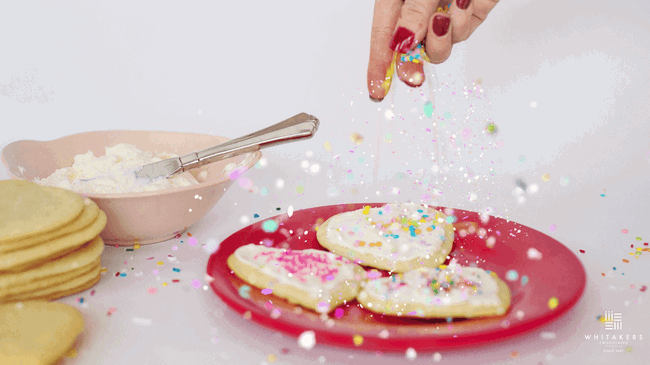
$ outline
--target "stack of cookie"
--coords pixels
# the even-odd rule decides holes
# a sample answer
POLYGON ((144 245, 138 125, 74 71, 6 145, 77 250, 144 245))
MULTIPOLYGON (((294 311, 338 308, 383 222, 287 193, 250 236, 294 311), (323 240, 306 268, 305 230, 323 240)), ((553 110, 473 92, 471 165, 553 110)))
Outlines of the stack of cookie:
POLYGON ((77 293, 90 288, 100 280, 100 256, 103 250, 103 242, 99 235, 106 224, 106 216, 94 202, 68 190, 42 186, 30 182, 18 180, 0 180, 0 303, 41 299, 51 300, 77 293))

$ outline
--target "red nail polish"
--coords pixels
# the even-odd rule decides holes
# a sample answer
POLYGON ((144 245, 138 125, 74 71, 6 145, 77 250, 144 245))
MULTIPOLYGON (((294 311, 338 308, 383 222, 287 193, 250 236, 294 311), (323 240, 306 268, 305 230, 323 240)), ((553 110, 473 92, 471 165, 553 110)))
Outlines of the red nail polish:
POLYGON ((415 38, 415 33, 403 27, 399 27, 396 31, 391 41, 390 45, 390 49, 396 52, 400 53, 404 53, 408 52, 411 48, 414 42, 415 38))
POLYGON ((456 0, 457 7, 464 10, 468 8, 471 2, 471 0, 456 0))
POLYGON ((432 25, 432 29, 435 34, 440 37, 446 35, 449 29, 450 23, 450 18, 442 15, 435 15, 433 19, 432 25))

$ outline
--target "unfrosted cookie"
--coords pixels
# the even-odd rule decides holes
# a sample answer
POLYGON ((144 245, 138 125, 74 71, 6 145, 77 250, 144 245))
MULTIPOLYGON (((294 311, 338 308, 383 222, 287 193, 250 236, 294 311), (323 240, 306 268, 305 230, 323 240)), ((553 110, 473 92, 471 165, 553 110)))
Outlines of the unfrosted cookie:
POLYGON ((76 339, 84 329, 84 321, 82 313, 67 304, 41 301, 29 301, 29 302, 0 305, 0 364, 7 365, 39 364, 46 365, 55 363, 72 347, 76 339))
POLYGON ((493 272, 489 272, 479 268, 463 267, 454 263, 450 265, 434 269, 428 268, 423 268, 365 282, 357 298, 364 307, 373 312, 389 315, 428 318, 468 318, 486 316, 502 315, 507 311, 510 305, 510 292, 508 286, 493 272))
POLYGON ((435 268, 444 262, 452 248, 454 233, 453 227, 444 214, 431 207, 415 204, 388 204, 379 208, 371 208, 367 206, 362 209, 335 215, 324 222, 318 229, 317 237, 320 244, 331 251, 366 266, 397 272, 404 272, 421 267, 435 268))
POLYGON ((345 302, 355 298, 360 287, 360 282, 365 279, 365 272, 361 267, 342 257, 332 253, 313 249, 301 250, 292 250, 266 247, 262 245, 249 244, 238 248, 227 260, 228 267, 240 278, 250 284, 262 289, 271 289, 273 295, 286 299, 290 302, 312 309, 320 313, 328 313, 345 302))

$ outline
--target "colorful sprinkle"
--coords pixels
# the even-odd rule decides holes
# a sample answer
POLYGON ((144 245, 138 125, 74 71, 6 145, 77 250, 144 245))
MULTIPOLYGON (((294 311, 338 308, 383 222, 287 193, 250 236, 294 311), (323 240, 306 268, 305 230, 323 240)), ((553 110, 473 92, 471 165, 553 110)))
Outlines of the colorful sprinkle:
POLYGON ((542 180, 546 182, 550 180, 551 177, 550 174, 546 173, 547 174, 542 175, 542 180))
POLYGON ((150 287, 147 289, 147 293, 151 295, 153 295, 157 293, 158 289, 154 287, 150 287))
POLYGON ((263 295, 267 295, 272 294, 273 290, 269 288, 264 288, 266 289, 262 289, 261 292, 263 295))
POLYGON ((355 346, 360 346, 362 345, 364 340, 363 337, 363 336, 357 334, 353 336, 353 341, 355 346))
POLYGON ((314 347, 315 343, 316 345, 315 332, 313 331, 306 331, 302 333, 301 333, 298 339, 298 343, 300 347, 309 350, 314 347))
POLYGON ((506 274, 506 279, 510 281, 516 281, 519 277, 519 275, 517 271, 515 270, 508 270, 506 274))
POLYGON ((341 318, 344 314, 344 310, 341 308, 337 308, 334 313, 335 317, 337 318, 341 318))
POLYGON ((434 108, 431 102, 428 102, 424 104, 424 112, 427 117, 431 118, 433 114, 434 110, 434 108))
POLYGON ((247 285, 242 285, 238 290, 239 295, 243 298, 248 299, 250 298, 250 295, 251 287, 247 285))
POLYGON ((364 138, 361 134, 357 133, 354 133, 350 135, 350 139, 354 144, 359 145, 363 143, 364 142, 364 138))
POLYGON ((559 300, 555 297, 553 297, 548 300, 548 305, 549 309, 553 310, 556 309, 559 304, 559 300))
POLYGON ((196 246, 197 242, 196 238, 192 237, 191 236, 188 240, 188 244, 191 246, 196 246))
POLYGON ((177 268, 176 268, 171 269, 175 272, 180 272, 181 270, 177 268))
POLYGON ((193 286, 196 290, 197 289, 201 287, 201 284, 199 280, 195 279, 194 278, 191 282, 192 288, 193 286))
POLYGON ((529 282, 529 280, 528 276, 524 275, 523 277, 522 275, 521 281, 521 285, 524 286, 529 282))
POLYGON ((265 232, 270 233, 271 233, 275 232, 278 228, 278 223, 274 220, 270 219, 265 221, 262 223, 262 228, 265 232))

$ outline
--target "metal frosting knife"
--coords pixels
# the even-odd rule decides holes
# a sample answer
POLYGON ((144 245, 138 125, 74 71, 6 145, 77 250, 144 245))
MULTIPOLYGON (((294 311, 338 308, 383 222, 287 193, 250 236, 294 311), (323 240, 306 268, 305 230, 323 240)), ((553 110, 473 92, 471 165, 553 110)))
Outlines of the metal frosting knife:
POLYGON ((176 174, 208 164, 242 154, 256 151, 268 147, 289 142, 311 138, 317 130, 319 125, 319 120, 315 117, 305 113, 301 113, 282 122, 250 134, 203 150, 178 157, 167 159, 142 166, 136 173, 136 178, 151 179, 162 177, 170 177, 176 174))

